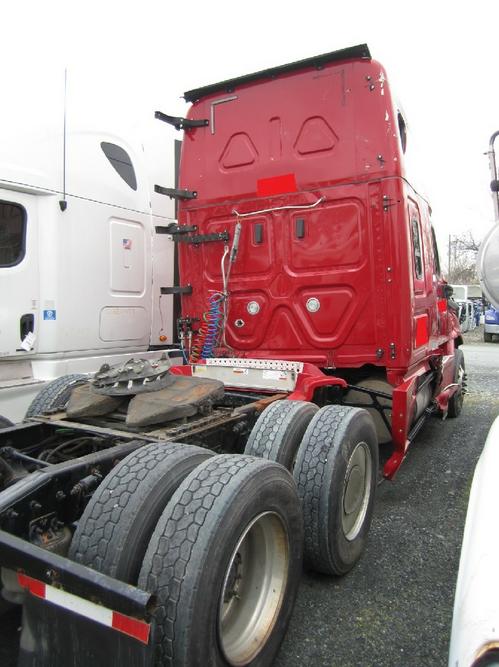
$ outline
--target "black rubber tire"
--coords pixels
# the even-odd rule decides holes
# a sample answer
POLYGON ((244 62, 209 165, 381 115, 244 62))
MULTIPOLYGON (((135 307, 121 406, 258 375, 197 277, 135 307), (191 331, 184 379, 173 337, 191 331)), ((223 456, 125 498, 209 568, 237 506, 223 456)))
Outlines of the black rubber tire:
POLYGON ((26 418, 44 414, 49 411, 56 409, 64 410, 69 400, 73 388, 84 383, 88 380, 88 376, 81 374, 71 374, 63 376, 52 381, 45 385, 33 400, 27 410, 25 416, 26 418))
POLYGON ((278 400, 269 405, 258 418, 249 436, 244 450, 245 454, 259 457, 278 462, 285 466, 288 470, 292 470, 297 451, 307 427, 310 421, 319 408, 315 404, 304 401, 278 400))
POLYGON ((213 455, 210 451, 191 445, 172 443, 156 443, 139 448, 130 454, 114 467, 97 488, 82 514, 69 549, 69 558, 125 582, 136 584, 146 549, 157 522, 170 498, 187 475, 198 465, 213 455))
POLYGON ((5 417, 1 415, 0 416, 0 429, 6 428, 14 425, 14 423, 12 421, 5 417))
POLYGON ((490 333, 484 332, 484 342, 492 342, 493 339, 493 335, 490 333))
MULTIPOLYGON (((256 655, 248 657, 247 665, 271 665, 283 638, 291 615, 301 574, 303 526, 299 501, 293 479, 283 466, 261 459, 240 455, 219 455, 201 465, 187 477, 172 498, 159 521, 148 548, 139 578, 139 587, 155 594, 158 600, 153 637, 156 664, 188 667, 196 665, 225 666, 229 663, 224 656, 218 631, 219 604, 223 594, 225 579, 233 555, 246 528, 263 513, 276 514, 285 529, 288 547, 287 572, 280 602, 273 616, 268 632, 262 635, 265 641, 256 655)), ((257 639, 250 633, 253 642, 257 639)))
POLYGON ((455 366, 454 373, 454 382, 462 385, 453 396, 448 400, 448 407, 447 416, 451 418, 455 418, 459 416, 462 410, 464 395, 464 391, 466 383, 465 363, 463 351, 457 348, 454 353, 455 366))
POLYGON ((377 482, 379 453, 375 426, 371 416, 365 409, 334 405, 322 407, 310 422, 297 455, 294 472, 304 516, 304 557, 306 565, 312 569, 325 574, 343 575, 355 565, 364 550, 372 518, 377 482), (345 483, 347 476, 351 479, 349 465, 352 455, 360 443, 370 461, 370 469, 366 475, 363 491, 362 507, 358 517, 359 522, 354 535, 347 539, 343 523, 343 511, 345 500, 345 483))

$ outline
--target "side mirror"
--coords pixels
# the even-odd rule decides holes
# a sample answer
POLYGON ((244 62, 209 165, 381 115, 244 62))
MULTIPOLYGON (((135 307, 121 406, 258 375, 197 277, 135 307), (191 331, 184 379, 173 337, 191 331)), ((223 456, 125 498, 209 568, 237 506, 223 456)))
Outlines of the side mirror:
POLYGON ((443 294, 444 298, 448 299, 452 297, 453 293, 453 288, 451 285, 447 284, 446 283, 443 287, 443 294))
POLYGON ((499 180, 492 180, 490 184, 490 187, 491 191, 496 193, 499 192, 499 180))

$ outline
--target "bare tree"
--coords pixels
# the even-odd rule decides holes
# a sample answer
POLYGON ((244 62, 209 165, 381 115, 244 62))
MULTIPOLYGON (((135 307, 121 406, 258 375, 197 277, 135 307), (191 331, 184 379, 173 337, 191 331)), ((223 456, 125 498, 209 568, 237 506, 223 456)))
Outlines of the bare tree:
POLYGON ((472 232, 469 230, 459 235, 449 235, 448 258, 448 282, 456 284, 475 284, 479 282, 478 276, 476 270, 476 256, 481 242, 475 239, 472 232))

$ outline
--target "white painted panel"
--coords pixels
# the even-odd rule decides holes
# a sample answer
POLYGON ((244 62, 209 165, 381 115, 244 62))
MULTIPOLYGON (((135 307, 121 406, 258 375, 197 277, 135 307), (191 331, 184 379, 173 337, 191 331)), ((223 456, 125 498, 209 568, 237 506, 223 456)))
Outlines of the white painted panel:
POLYGON ((113 218, 110 220, 111 238, 110 242, 111 254, 110 289, 114 293, 141 295, 144 291, 145 285, 145 233, 141 223, 113 218))
MULTIPOLYGON (((150 341, 151 345, 173 344, 173 295, 161 295, 161 287, 174 286, 174 262, 175 244, 170 235, 154 233, 152 240, 152 314, 151 337, 150 341)), ((154 216, 153 221, 154 225, 163 226, 176 222, 173 220, 165 220, 154 216)))
POLYGON ((102 309, 100 317, 100 336, 102 340, 107 341, 139 340, 145 338, 149 339, 149 321, 146 310, 140 307, 107 307, 102 309))

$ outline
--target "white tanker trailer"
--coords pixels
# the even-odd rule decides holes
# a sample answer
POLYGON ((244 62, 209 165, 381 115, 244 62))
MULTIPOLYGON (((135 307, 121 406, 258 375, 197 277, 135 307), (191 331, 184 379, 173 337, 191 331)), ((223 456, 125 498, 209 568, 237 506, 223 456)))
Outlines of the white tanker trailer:
MULTIPOLYGON (((493 423, 474 473, 465 525, 455 597, 449 659, 449 667, 482 667, 499 664, 499 577, 497 573, 497 556, 499 552, 499 532, 497 528, 497 516, 499 505, 499 416, 493 423)), ((495 223, 482 242, 477 260, 478 272, 484 295, 495 308, 499 310, 499 183, 495 158, 494 143, 499 131, 491 136, 489 156, 492 180, 491 189, 494 203, 495 223)))

